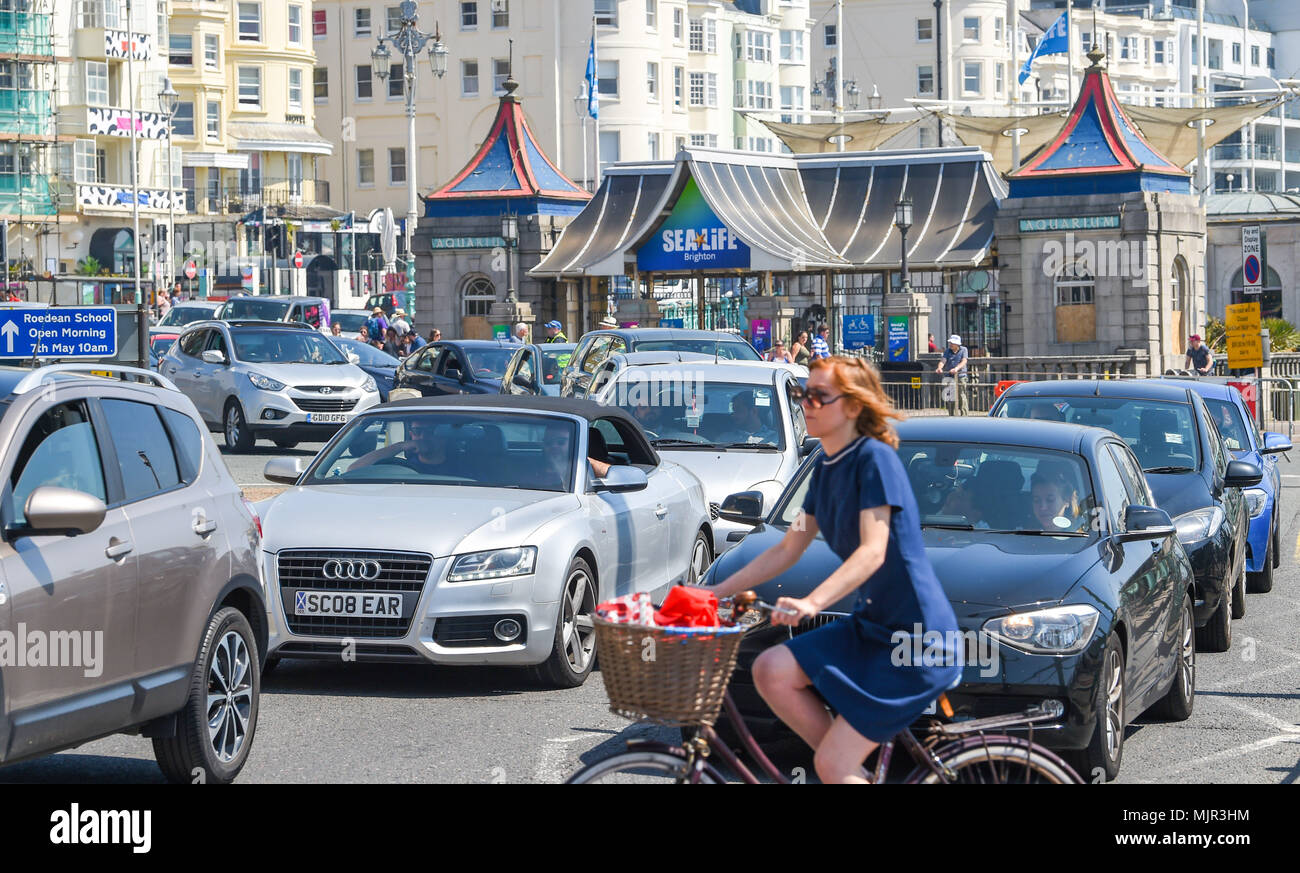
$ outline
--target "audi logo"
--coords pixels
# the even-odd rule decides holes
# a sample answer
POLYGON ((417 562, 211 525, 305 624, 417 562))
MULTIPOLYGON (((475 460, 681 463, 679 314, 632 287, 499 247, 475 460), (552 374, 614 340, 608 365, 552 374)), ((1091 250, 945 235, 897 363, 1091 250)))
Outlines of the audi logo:
POLYGON ((328 579, 340 580, 375 581, 382 572, 382 566, 375 560, 330 560, 325 563, 322 569, 323 576, 328 579))

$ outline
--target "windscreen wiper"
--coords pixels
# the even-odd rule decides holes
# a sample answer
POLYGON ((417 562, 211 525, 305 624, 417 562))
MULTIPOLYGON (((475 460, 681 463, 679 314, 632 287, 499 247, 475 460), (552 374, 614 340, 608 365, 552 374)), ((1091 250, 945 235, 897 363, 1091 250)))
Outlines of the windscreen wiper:
POLYGON ((1142 471, 1145 473, 1173 473, 1192 472, 1195 468, 1188 466, 1157 466, 1159 467, 1146 468, 1142 471))
POLYGON ((651 441, 651 445, 657 447, 666 446, 688 448, 692 448, 711 449, 716 448, 715 444, 708 442, 701 442, 670 438, 660 438, 651 441))
POLYGON ((777 450, 777 446, 772 443, 764 441, 765 442, 735 442, 722 445, 720 447, 726 449, 756 449, 777 450))
POLYGON ((971 531, 976 530, 975 525, 968 523, 921 523, 922 529, 931 529, 954 530, 971 531))
POLYGON ((1044 536, 1055 537, 1060 536, 1087 537, 1089 534, 1083 531, 1059 530, 1017 529, 1015 530, 993 530, 992 533, 1032 536, 1044 536))

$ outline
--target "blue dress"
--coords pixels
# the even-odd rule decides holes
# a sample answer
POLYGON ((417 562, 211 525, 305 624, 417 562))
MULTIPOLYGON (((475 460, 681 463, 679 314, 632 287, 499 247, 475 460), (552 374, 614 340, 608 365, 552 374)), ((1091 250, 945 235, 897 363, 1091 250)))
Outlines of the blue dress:
POLYGON ((900 459, 891 447, 873 438, 862 437, 835 455, 824 457, 816 467, 803 505, 836 555, 845 561, 860 545, 860 511, 883 506, 892 507, 889 539, 884 564, 862 584, 851 616, 795 637, 786 644, 816 689, 853 728, 872 741, 885 743, 911 724, 940 693, 956 684, 961 674, 958 627, 955 615, 930 563, 924 547, 916 501, 900 459))

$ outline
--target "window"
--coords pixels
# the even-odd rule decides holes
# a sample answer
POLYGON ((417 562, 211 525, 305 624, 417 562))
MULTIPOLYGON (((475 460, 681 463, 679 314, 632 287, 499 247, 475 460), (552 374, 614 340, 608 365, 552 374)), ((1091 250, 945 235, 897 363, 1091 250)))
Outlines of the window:
POLYGON ((19 452, 12 477, 13 523, 25 524, 24 510, 29 496, 36 488, 47 485, 67 488, 89 494, 102 500, 107 499, 98 445, 85 401, 76 401, 55 406, 42 414, 26 437, 19 452))
POLYGON ((836 25, 830 24, 824 25, 824 47, 830 48, 837 46, 837 32, 836 25))
POLYGON ((994 21, 995 25, 994 30, 994 40, 995 44, 1001 44, 1003 38, 1004 20, 1002 17, 995 17, 994 21))
POLYGON ((399 98, 403 96, 405 92, 404 65, 401 62, 390 64, 390 70, 387 85, 387 94, 389 98, 399 98))
POLYGON ((238 2, 238 41, 260 42, 262 37, 261 32, 261 3, 238 2))
POLYGON ((691 18, 689 22, 689 51, 699 53, 717 53, 717 37, 716 20, 711 18, 707 19, 691 18))
POLYGON ((1136 37, 1121 37, 1121 54, 1120 56, 1122 60, 1138 60, 1138 41, 1136 37))
POLYGON ((1166 56, 1165 51, 1166 41, 1162 39, 1156 39, 1153 45, 1153 64, 1166 64, 1166 56))
POLYGON ((690 72, 689 76, 690 86, 690 105, 694 107, 701 107, 705 105, 705 73, 690 72))
POLYGON ((372 74, 370 64, 355 66, 356 76, 356 92, 355 96, 357 100, 371 100, 373 95, 372 86, 372 74))
POLYGON ((169 438, 155 408, 150 404, 104 398, 100 402, 109 431, 115 446, 126 502, 140 500, 181 485, 177 461, 169 438))
MULTIPOLYGON (((797 113, 805 108, 805 88, 801 86, 782 86, 780 90, 781 107, 782 113, 797 113)), ((783 123, 802 123, 802 117, 796 114, 783 114, 781 119, 783 123)))
POLYGON ((927 65, 917 67, 917 92, 922 95, 929 94, 933 94, 935 86, 933 66, 927 65))
POLYGON ((328 68, 324 67, 315 67, 313 73, 313 84, 314 100, 317 102, 327 101, 329 96, 328 79, 328 68))
POLYGON ((402 20, 400 7, 394 6, 385 7, 386 33, 394 32, 400 29, 402 20))
POLYGON ((204 65, 206 69, 214 70, 219 69, 220 63, 220 37, 216 34, 205 34, 203 39, 204 51, 204 65))
POLYGON ((261 69, 257 67, 240 67, 238 73, 238 107, 261 108, 261 69))
POLYGON ((685 97, 685 69, 682 67, 673 67, 673 103, 675 108, 683 108, 685 97))
POLYGON ((804 48, 804 31, 783 30, 780 34, 780 62, 802 63, 805 57, 804 48))
POLYGON ((206 101, 206 135, 208 139, 220 139, 220 133, 221 105, 219 101, 206 101))
POLYGON ((963 40, 969 42, 979 42, 981 38, 981 19, 978 17, 969 16, 963 18, 963 40))
POLYGON ((749 30, 745 32, 745 57, 748 61, 760 63, 770 63, 772 59, 771 42, 771 32, 749 30))
POLYGON ((916 21, 916 38, 918 42, 929 42, 933 40, 933 19, 929 18, 923 18, 916 21))
POLYGON ((619 93, 618 85, 619 61, 615 60, 597 60, 597 90, 602 99, 606 97, 617 98, 619 93))
POLYGON ((313 34, 314 38, 322 38, 327 36, 327 14, 325 10, 313 10, 312 14, 313 18, 313 34))
POLYGON ((683 41, 685 29, 685 14, 683 9, 679 8, 673 8, 673 26, 672 28, 674 41, 679 43, 683 41))
POLYGON ((169 38, 169 64, 173 66, 193 66, 193 36, 189 34, 179 34, 172 32, 169 38))
POLYGON ((303 109, 303 70, 299 68, 290 68, 288 72, 288 112, 293 113, 301 113, 303 109))
POLYGON ((602 168, 621 160, 620 154, 621 150, 620 131, 600 131, 599 143, 602 168))
POLYGON ((405 184, 407 175, 406 170, 406 148, 388 148, 389 170, 389 181, 390 185, 405 184))
POLYGON ((994 63, 995 85, 995 93, 1001 96, 1004 92, 1005 83, 1004 76, 1004 65, 1000 62, 994 63))
POLYGON ((1267 68, 1271 70, 1276 68, 1275 53, 1275 49, 1270 47, 1266 50, 1267 68))
POLYGON ((374 154, 373 149, 359 149, 357 152, 357 174, 358 184, 364 186, 373 186, 374 182, 374 154))
POLYGON ((1097 470, 1100 481, 1102 494, 1106 505, 1106 515, 1112 532, 1124 532, 1124 513, 1130 502, 1124 479, 1119 472, 1112 455, 1107 452, 1102 452, 1097 454, 1097 470))
POLYGON ((646 27, 651 30, 657 29, 657 12, 658 0, 645 0, 646 27))
POLYGON ((689 52, 702 53, 704 50, 704 25, 702 19, 692 18, 689 23, 689 52))
POLYGON ((469 97, 477 97, 479 92, 479 70, 477 60, 462 60, 461 65, 462 96, 469 97))
POLYGON ((965 61, 963 64, 963 93, 978 95, 982 92, 982 62, 976 61, 965 61))
POLYGON ((718 148, 718 138, 716 134, 696 134, 694 133, 690 135, 691 146, 696 147, 718 148))
POLYGON ((493 77, 494 95, 500 96, 505 94, 504 84, 510 73, 510 64, 508 59, 493 59, 493 77))
POLYGON ((301 45, 303 41, 302 38, 302 6, 298 5, 288 5, 288 43, 295 45, 301 45))
POLYGON ((188 485, 197 478, 201 468, 203 453, 203 442, 199 430, 187 415, 165 407, 156 407, 170 435, 179 469, 180 480, 188 485))
POLYGON ((1085 55, 1090 50, 1092 43, 1092 33, 1088 31, 1079 31, 1079 49, 1081 53, 1085 55))
POLYGON ((648 99, 655 102, 659 101, 658 76, 659 65, 654 62, 647 62, 647 91, 648 99))
POLYGON ((371 10, 368 8, 358 8, 354 10, 354 37, 370 37, 372 34, 372 25, 371 10))
POLYGON ((509 27, 509 0, 491 0, 492 20, 492 29, 504 29, 509 27))
POLYGON ((1258 67, 1260 64, 1260 46, 1256 45, 1252 45, 1250 48, 1250 62, 1252 66, 1258 67))
POLYGON ((1070 266, 1055 279, 1056 302, 1055 325, 1057 342, 1092 342, 1096 340, 1096 329, 1094 299, 1095 295, 1095 284, 1092 276, 1074 266, 1070 266))
POLYGON ((77 183, 90 184, 102 182, 103 178, 98 171, 96 144, 94 140, 75 140, 73 152, 74 164, 74 178, 77 183))
POLYGON ((718 74, 714 73, 706 73, 706 99, 707 105, 711 108, 717 108, 719 105, 718 88, 718 74))
POLYGON ((771 109, 773 105, 773 98, 772 83, 765 81, 749 80, 745 83, 747 96, 746 105, 753 109, 771 109))
POLYGON ((1240 64, 1242 59, 1242 48, 1241 43, 1235 42, 1232 45, 1231 56, 1232 54, 1232 63, 1236 64, 1240 64))
POLYGON ((659 160, 659 146, 660 138, 658 133, 650 132, 647 138, 648 152, 649 160, 655 161, 659 160))
POLYGON ((86 95, 87 103, 93 106, 110 106, 109 75, 107 62, 85 61, 86 83, 86 95))
POLYGON ((599 26, 618 27, 618 0, 595 0, 594 5, 595 22, 599 26))

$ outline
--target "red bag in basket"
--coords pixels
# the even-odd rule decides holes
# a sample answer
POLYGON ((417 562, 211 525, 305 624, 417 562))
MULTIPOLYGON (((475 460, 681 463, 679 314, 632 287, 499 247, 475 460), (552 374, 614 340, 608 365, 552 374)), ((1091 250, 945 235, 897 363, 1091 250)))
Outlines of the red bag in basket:
POLYGON ((660 608, 655 614, 655 621, 660 626, 695 627, 719 627, 718 610, 718 601, 713 592, 705 588, 676 586, 671 589, 660 608))

